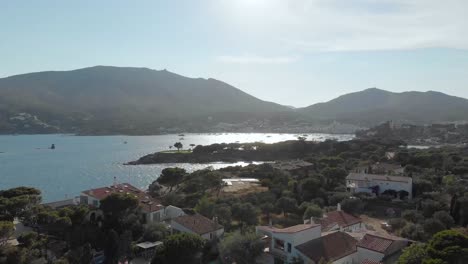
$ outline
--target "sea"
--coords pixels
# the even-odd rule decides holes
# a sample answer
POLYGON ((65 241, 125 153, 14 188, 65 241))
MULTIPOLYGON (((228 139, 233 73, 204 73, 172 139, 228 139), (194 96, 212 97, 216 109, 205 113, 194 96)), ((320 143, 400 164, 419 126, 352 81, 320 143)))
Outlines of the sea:
MULTIPOLYGON (((302 135, 294 134, 236 133, 219 133, 215 134, 199 134, 139 136, 85 136, 63 135, 0 135, 0 190, 21 186, 29 186, 41 189, 43 202, 50 202, 60 200, 69 199, 79 195, 81 191, 113 184, 115 178, 118 183, 128 183, 145 190, 160 174, 163 169, 169 167, 181 167, 190 172, 211 166, 215 169, 229 166, 242 165, 249 165, 247 163, 177 164, 164 164, 129 166, 123 164, 137 159, 142 156, 159 151, 167 150, 176 142, 181 142, 186 149, 190 144, 201 145, 207 145, 215 143, 256 142, 273 143, 289 140, 293 140, 302 135), (53 143, 56 149, 50 149, 53 143)), ((321 141, 332 139, 341 141, 353 139, 355 135, 343 134, 305 134, 308 140, 321 141)))

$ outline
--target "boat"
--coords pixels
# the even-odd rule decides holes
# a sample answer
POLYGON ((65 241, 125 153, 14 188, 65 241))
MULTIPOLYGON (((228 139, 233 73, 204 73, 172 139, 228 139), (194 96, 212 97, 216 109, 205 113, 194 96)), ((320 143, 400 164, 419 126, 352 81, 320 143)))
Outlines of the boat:
POLYGON ((55 148, 55 144, 52 144, 50 148, 52 150, 56 149, 55 148))

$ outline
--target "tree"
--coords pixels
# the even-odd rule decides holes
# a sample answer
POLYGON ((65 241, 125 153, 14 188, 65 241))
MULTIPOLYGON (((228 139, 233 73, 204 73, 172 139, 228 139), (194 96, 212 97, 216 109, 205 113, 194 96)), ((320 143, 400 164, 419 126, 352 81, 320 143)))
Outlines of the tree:
POLYGON ((400 264, 421 264, 423 261, 427 256, 427 252, 425 244, 417 243, 415 243, 410 246, 404 249, 402 254, 399 258, 397 263, 400 264))
POLYGON ((163 241, 164 245, 164 256, 167 263, 188 263, 186 264, 194 263, 192 264, 198 263, 201 256, 201 250, 204 248, 205 240, 198 235, 186 233, 179 233, 168 237, 163 241))
POLYGON ((148 188, 149 194, 153 197, 158 197, 162 196, 162 187, 158 182, 157 180, 156 180, 152 182, 148 188))
POLYGON ((119 256, 119 237, 116 231, 115 231, 111 229, 108 233, 107 236, 104 249, 105 259, 105 263, 108 264, 114 264, 118 262, 119 256))
POLYGON ((232 214, 230 206, 226 205, 222 205, 220 206, 216 206, 215 211, 214 209, 214 214, 218 219, 219 223, 225 227, 225 228, 229 228, 231 224, 232 220, 232 214))
POLYGON ((175 148, 177 148, 178 152, 183 148, 183 144, 180 142, 176 142, 174 145, 175 148))
POLYGON ((157 180, 158 183, 165 185, 169 185, 170 187, 169 193, 170 192, 171 192, 173 187, 179 184, 187 173, 185 169, 179 168, 167 168, 163 169, 160 176, 157 180))
POLYGON ((445 227, 445 229, 450 229, 454 224, 454 220, 450 214, 448 212, 444 211, 438 211, 434 213, 433 218, 441 222, 445 227))
POLYGON ((225 262, 241 264, 245 264, 256 263, 256 258, 262 254, 265 246, 264 242, 260 238, 259 236, 254 233, 247 233, 243 235, 236 231, 235 233, 225 238, 222 242, 220 246, 220 251, 222 258, 225 262))
POLYGON ((303 217, 304 220, 309 219, 312 217, 314 217, 318 218, 322 217, 323 212, 321 208, 316 205, 312 204, 313 205, 309 205, 305 211, 303 217))
POLYGON ((237 203, 232 206, 232 213, 233 217, 242 223, 248 225, 255 225, 257 222, 257 211, 255 207, 250 203, 237 203))
POLYGON ((276 207, 281 209, 285 217, 287 216, 287 213, 291 213, 296 211, 297 209, 297 202, 294 198, 286 197, 281 197, 276 203, 276 207))
POLYGON ((436 234, 432 237, 428 243, 427 247, 427 251, 430 258, 443 260, 447 263, 452 263, 457 264, 468 263, 468 236, 457 231, 453 230, 446 230, 436 234))
POLYGON ((342 210, 346 212, 352 214, 356 214, 354 215, 361 213, 364 207, 364 202, 361 200, 357 198, 349 198, 342 201, 341 206, 342 210))
POLYGON ((203 196, 198 202, 194 209, 195 209, 195 211, 201 214, 206 217, 211 219, 213 216, 214 215, 215 203, 206 196, 203 196))
POLYGON ((340 184, 343 184, 347 175, 347 173, 344 169, 336 167, 326 167, 326 168, 322 170, 321 174, 325 177, 326 182, 329 187, 335 187, 340 184))
POLYGON ((445 229, 445 228, 444 224, 439 221, 439 220, 432 218, 428 219, 426 219, 423 226, 424 228, 424 230, 427 236, 431 237, 432 235, 445 229))
POLYGON ((146 225, 144 230, 143 239, 146 241, 154 242, 163 240, 166 236, 168 236, 170 232, 167 226, 161 223, 151 223, 147 225, 146 225))
POLYGON ((8 221, 0 221, 0 246, 5 244, 8 240, 13 234, 14 230, 14 226, 12 222, 8 221))
POLYGON ((138 200, 135 196, 128 194, 114 193, 104 198, 100 203, 100 209, 107 215, 112 215, 112 217, 117 217, 121 216, 125 212, 136 209, 139 205, 138 200))

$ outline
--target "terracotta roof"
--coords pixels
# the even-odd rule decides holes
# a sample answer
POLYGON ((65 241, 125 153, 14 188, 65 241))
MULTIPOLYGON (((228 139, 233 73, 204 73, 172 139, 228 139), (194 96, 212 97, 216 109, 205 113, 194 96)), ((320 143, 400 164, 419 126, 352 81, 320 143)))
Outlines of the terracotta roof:
POLYGON ((278 228, 267 226, 259 226, 258 229, 264 231, 275 233, 295 233, 303 231, 312 228, 320 226, 317 224, 300 224, 298 225, 297 225, 285 228, 278 228))
POLYGON ((326 261, 332 261, 337 260, 356 252, 356 247, 357 241, 352 237, 346 233, 338 231, 321 237, 310 241, 300 245, 296 246, 297 250, 310 259, 317 263, 322 259, 326 261))
POLYGON ((413 178, 402 176, 380 175, 378 174, 357 173, 349 173, 347 177, 346 176, 346 180, 367 181, 376 180, 394 182, 411 183, 413 178))
POLYGON ((408 241, 402 238, 398 238, 384 237, 370 234, 366 234, 359 242, 356 246, 381 253, 382 253, 386 256, 390 255, 402 249, 406 246, 408 241))
POLYGON ((118 193, 125 194, 134 195, 139 201, 140 206, 144 212, 154 212, 159 210, 163 208, 159 201, 151 197, 145 192, 135 187, 128 183, 121 183, 123 184, 118 184, 114 186, 104 187, 93 189, 88 190, 81 192, 96 199, 101 200, 105 199, 105 198, 114 193, 118 193))
POLYGON ((322 231, 326 231, 333 227, 334 225, 338 225, 340 227, 345 227, 353 225, 361 222, 363 221, 359 218, 349 214, 343 211, 333 211, 325 214, 323 218, 319 220, 322 227, 322 231))
POLYGON ((191 215, 186 215, 177 217, 172 220, 173 221, 200 235, 215 231, 223 228, 223 226, 199 214, 195 214, 191 215))

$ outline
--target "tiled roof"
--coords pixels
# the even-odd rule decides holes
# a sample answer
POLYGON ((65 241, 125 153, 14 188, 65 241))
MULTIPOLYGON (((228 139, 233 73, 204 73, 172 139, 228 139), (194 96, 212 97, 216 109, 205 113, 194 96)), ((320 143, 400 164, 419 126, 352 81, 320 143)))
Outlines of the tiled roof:
POLYGON ((275 233, 295 233, 303 231, 312 228, 320 226, 317 224, 300 224, 298 225, 297 225, 285 228, 278 228, 267 226, 259 226, 258 229, 264 231, 275 233))
POLYGON ((386 256, 390 255, 404 248, 407 244, 407 240, 401 239, 403 238, 398 238, 384 237, 370 234, 366 234, 359 242, 356 246, 381 253, 382 253, 386 256))
POLYGON ((361 222, 363 221, 359 218, 349 214, 343 211, 333 211, 325 214, 323 218, 319 220, 322 227, 322 231, 327 231, 331 228, 336 224, 341 227, 345 227, 353 225, 361 222))
POLYGON ((297 250, 310 259, 317 263, 322 259, 326 261, 332 261, 337 260, 356 252, 356 247, 357 241, 352 237, 346 233, 338 231, 310 241, 300 245, 296 246, 297 250))
POLYGON ((163 208, 159 201, 151 197, 143 191, 135 187, 128 183, 121 183, 123 184, 118 184, 114 186, 105 187, 88 190, 81 192, 96 199, 101 200, 105 199, 105 198, 114 193, 119 193, 123 194, 134 195, 139 201, 140 206, 144 212, 154 212, 159 210, 163 208))
POLYGON ((367 181, 376 180, 394 182, 411 183, 413 179, 409 177, 399 176, 381 175, 375 174, 359 173, 355 173, 349 173, 345 180, 367 181))
POLYGON ((195 214, 191 215, 187 215, 181 216, 173 219, 173 221, 198 234, 200 235, 215 231, 223 228, 223 226, 199 214, 195 214))

